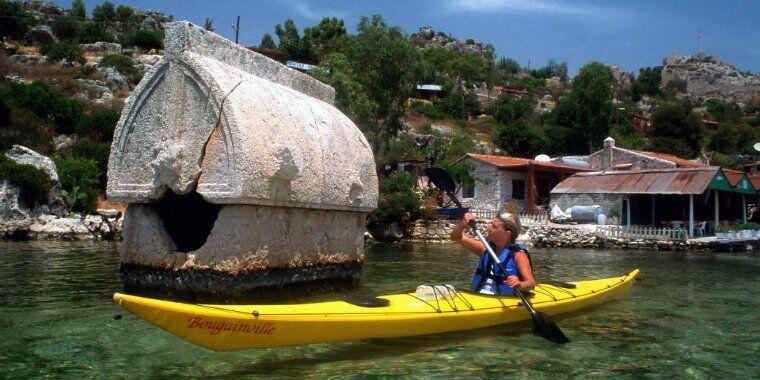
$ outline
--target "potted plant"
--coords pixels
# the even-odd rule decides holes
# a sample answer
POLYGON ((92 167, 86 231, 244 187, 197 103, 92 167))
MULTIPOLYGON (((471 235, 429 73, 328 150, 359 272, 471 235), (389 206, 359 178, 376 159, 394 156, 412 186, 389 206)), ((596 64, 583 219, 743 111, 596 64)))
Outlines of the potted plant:
POLYGON ((751 232, 751 236, 752 238, 756 238, 760 237, 760 224, 749 222, 751 223, 747 223, 748 227, 748 228, 751 232))
POLYGON ((727 239, 728 237, 729 228, 725 226, 716 226, 715 228, 715 232, 716 238, 720 240, 727 239))
POLYGON ((616 208, 610 208, 608 211, 606 223, 612 225, 618 225, 620 215, 620 211, 616 208))
POLYGON ((738 225, 730 225, 729 228, 729 238, 732 239, 738 239, 739 237, 740 230, 738 225))

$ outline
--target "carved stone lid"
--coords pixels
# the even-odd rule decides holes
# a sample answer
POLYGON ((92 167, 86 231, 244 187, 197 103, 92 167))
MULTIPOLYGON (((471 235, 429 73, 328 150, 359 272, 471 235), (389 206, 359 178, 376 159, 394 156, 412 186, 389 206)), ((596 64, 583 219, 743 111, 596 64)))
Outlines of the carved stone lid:
POLYGON ((146 75, 127 101, 114 134, 109 165, 107 194, 113 200, 142 203, 157 201, 168 189, 180 195, 195 190, 211 203, 228 204, 250 204, 369 212, 376 207, 378 190, 373 155, 367 140, 351 120, 333 106, 334 89, 308 76, 187 22, 174 22, 167 27, 165 55, 146 75))

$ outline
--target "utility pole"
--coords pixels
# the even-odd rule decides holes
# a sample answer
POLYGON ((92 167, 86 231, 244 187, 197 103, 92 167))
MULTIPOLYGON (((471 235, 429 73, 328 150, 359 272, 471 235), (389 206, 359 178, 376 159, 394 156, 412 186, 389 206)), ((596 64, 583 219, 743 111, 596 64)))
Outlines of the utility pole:
POLYGON ((235 43, 238 44, 239 30, 239 25, 240 17, 238 14, 236 24, 234 27, 233 25, 233 29, 235 29, 235 43))

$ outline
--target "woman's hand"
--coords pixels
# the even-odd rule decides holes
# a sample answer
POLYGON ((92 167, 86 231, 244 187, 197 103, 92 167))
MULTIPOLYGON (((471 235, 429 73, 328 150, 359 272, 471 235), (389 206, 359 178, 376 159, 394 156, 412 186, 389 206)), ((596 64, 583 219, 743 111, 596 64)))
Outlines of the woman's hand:
POLYGON ((511 276, 508 276, 506 280, 503 283, 513 288, 520 286, 521 283, 518 276, 513 276, 515 275, 511 276))
POLYGON ((476 217, 471 213, 466 213, 463 217, 462 222, 463 224, 468 225, 472 222, 476 220, 476 217))

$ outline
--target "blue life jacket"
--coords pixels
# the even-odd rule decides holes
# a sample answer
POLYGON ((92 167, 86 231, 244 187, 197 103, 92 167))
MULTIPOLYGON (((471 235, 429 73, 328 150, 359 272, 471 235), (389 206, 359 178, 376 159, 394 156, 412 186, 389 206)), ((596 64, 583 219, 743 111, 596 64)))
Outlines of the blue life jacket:
POLYGON ((492 259, 489 253, 486 250, 481 256, 481 258, 477 265, 471 288, 472 292, 479 292, 483 287, 488 279, 492 279, 497 295, 505 295, 510 296, 514 295, 514 290, 503 282, 509 276, 515 275, 519 277, 522 282, 523 278, 519 272, 514 259, 514 255, 520 251, 525 252, 528 257, 532 270, 532 263, 527 248, 519 244, 513 244, 506 247, 498 256, 508 273, 504 274, 502 270, 492 259))

